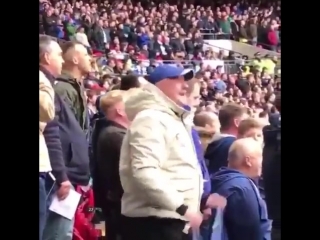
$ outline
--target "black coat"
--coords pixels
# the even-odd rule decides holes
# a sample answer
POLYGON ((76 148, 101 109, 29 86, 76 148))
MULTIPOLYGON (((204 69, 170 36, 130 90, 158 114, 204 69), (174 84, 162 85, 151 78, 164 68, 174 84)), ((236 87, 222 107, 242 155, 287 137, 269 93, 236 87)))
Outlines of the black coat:
POLYGON ((122 197, 123 191, 120 180, 119 171, 119 167, 120 151, 122 143, 123 138, 126 132, 126 129, 120 125, 114 122, 109 122, 109 125, 100 132, 97 143, 96 168, 97 169, 95 179, 96 189, 99 189, 99 194, 97 194, 102 208, 105 208, 104 204, 107 202, 120 202, 122 197))

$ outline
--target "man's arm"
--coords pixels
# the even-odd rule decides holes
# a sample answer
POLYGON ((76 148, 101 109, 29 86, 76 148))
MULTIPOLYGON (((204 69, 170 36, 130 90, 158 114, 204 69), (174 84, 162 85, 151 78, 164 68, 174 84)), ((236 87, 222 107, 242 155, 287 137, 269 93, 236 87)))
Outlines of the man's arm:
POLYGON ((54 91, 51 84, 47 78, 40 71, 39 84, 39 112, 40 118, 39 116, 39 121, 44 122, 52 121, 55 115, 54 98, 54 91))
POLYGON ((256 196, 252 189, 244 188, 237 188, 233 194, 229 197, 226 209, 226 217, 230 223, 230 226, 227 226, 232 236, 228 237, 235 240, 252 240, 263 239, 263 235, 261 229, 260 223, 259 208, 256 196))
POLYGON ((164 134, 168 130, 157 120, 149 116, 147 117, 139 118, 131 124, 129 131, 129 141, 131 157, 131 167, 134 180, 137 186, 143 190, 150 202, 154 202, 156 206, 172 211, 176 211, 184 203, 184 199, 181 193, 180 193, 169 183, 167 178, 164 178, 160 170, 160 165, 167 160, 167 145, 164 134))
POLYGON ((65 163, 63 158, 62 147, 61 145, 58 121, 57 116, 59 115, 57 114, 60 110, 60 107, 58 102, 56 98, 55 97, 55 102, 56 116, 52 121, 48 122, 46 128, 45 128, 43 133, 47 146, 50 159, 51 166, 52 168, 52 172, 56 179, 57 183, 57 184, 61 184, 63 182, 68 180, 67 173, 66 175, 65 163))

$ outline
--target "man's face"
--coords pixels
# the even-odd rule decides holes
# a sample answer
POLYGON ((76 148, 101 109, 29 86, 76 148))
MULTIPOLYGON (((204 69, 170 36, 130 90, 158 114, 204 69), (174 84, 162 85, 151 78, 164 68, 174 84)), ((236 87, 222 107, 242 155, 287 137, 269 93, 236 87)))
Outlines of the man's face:
POLYGON ((60 75, 61 73, 62 67, 62 63, 63 65, 64 61, 62 57, 62 51, 59 45, 55 42, 51 42, 50 47, 50 51, 46 53, 45 53, 44 57, 47 65, 49 65, 53 74, 56 76, 60 75))
POLYGON ((82 45, 78 44, 77 46, 76 44, 75 58, 77 61, 78 66, 80 70, 84 73, 88 73, 91 72, 91 58, 88 53, 87 49, 82 45))
POLYGON ((195 111, 196 109, 200 104, 200 97, 201 99, 200 92, 200 84, 196 84, 193 86, 193 90, 188 97, 188 104, 191 108, 192 110, 190 111, 195 111))
POLYGON ((260 149, 258 149, 253 153, 249 156, 250 168, 250 172, 251 178, 255 178, 261 176, 262 170, 262 148, 260 149))
POLYGON ((183 77, 177 77, 179 78, 171 79, 166 79, 159 82, 156 85, 165 95, 177 104, 181 106, 186 105, 188 105, 187 91, 188 87, 183 77))

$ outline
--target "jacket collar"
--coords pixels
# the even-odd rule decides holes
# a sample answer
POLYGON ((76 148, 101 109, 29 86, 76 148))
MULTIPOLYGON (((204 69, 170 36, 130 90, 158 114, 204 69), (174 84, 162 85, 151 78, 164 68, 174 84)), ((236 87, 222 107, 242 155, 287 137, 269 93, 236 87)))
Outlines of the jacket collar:
POLYGON ((46 68, 40 65, 39 64, 39 69, 46 77, 51 83, 53 86, 54 84, 54 82, 56 79, 46 68))

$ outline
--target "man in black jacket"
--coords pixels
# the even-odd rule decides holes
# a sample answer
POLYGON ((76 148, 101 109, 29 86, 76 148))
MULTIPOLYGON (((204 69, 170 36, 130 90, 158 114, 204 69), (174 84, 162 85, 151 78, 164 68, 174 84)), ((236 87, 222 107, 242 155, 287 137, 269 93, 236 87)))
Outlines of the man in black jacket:
MULTIPOLYGON (((281 174, 281 119, 279 114, 279 118, 277 122, 271 125, 264 128, 264 141, 265 143, 263 151, 263 166, 262 170, 263 178, 263 182, 265 191, 268 214, 269 218, 273 220, 272 227, 272 239, 277 240, 281 240, 281 174)), ((277 109, 281 114, 281 95, 280 91, 277 95, 275 103, 277 109)))
POLYGON ((108 118, 109 125, 100 132, 97 144, 97 170, 96 183, 98 184, 99 192, 98 196, 101 203, 103 203, 101 207, 104 213, 107 232, 107 240, 116 240, 121 233, 120 225, 121 207, 121 199, 123 192, 119 175, 119 164, 120 152, 122 141, 129 123, 124 110, 123 98, 127 92, 120 90, 115 90, 100 98, 100 108, 108 118))

